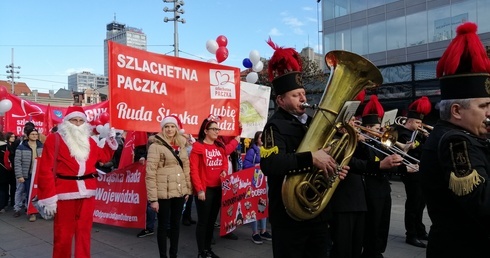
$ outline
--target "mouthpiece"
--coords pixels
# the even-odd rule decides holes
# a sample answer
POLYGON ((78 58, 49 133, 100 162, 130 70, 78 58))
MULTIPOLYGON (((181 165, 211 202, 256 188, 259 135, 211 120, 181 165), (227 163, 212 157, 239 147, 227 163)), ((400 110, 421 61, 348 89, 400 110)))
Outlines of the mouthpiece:
POLYGON ((487 126, 490 126, 490 118, 486 118, 484 122, 487 126))
MULTIPOLYGON (((301 103, 301 107, 306 108, 317 109, 318 105, 317 104, 311 105, 305 102, 303 103, 301 103)), ((489 122, 490 124, 490 119, 489 122)))

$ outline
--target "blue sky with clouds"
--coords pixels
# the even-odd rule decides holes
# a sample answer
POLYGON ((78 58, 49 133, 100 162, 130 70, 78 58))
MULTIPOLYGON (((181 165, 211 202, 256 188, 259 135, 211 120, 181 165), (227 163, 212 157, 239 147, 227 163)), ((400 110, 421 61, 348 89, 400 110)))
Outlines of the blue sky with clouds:
MULTIPOLYGON (((51 0, 47 1, 29 0, 0 2, 0 19, 2 26, 0 40, 0 80, 7 80, 5 66, 12 63, 12 47, 14 51, 14 65, 21 67, 18 81, 27 83, 30 88, 45 92, 51 89, 67 88, 67 75, 76 72, 87 71, 97 74, 104 74, 103 44, 106 25, 114 20, 132 27, 141 28, 147 36, 148 51, 163 54, 173 55, 174 33, 173 22, 163 23, 164 17, 172 18, 174 13, 162 11, 164 7, 174 8, 172 3, 165 3, 161 0, 89 0, 81 1, 51 0)), ((215 57, 206 50, 206 41, 224 35, 228 40, 229 57, 222 64, 243 68, 242 61, 253 50, 259 51, 261 57, 269 58, 274 51, 265 43, 269 36, 280 46, 293 47, 299 51, 303 48, 309 46, 320 52, 321 39, 318 34, 319 26, 318 21, 320 5, 314 0, 289 1, 279 0, 218 0, 214 1, 198 0, 184 0, 184 14, 185 24, 178 23, 180 57, 197 60, 206 61, 215 57)))

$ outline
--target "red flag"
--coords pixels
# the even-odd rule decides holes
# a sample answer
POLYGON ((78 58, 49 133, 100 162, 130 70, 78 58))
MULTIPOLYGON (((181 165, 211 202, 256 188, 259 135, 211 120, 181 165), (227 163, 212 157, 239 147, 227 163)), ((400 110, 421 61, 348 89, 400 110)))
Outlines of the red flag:
POLYGON ((48 135, 53 127, 52 112, 52 110, 50 104, 48 104, 44 115, 44 121, 43 123, 45 127, 44 130, 44 135, 48 135))
POLYGON ((118 168, 123 168, 132 164, 133 163, 134 153, 135 132, 133 131, 127 131, 124 143, 119 162, 118 168))

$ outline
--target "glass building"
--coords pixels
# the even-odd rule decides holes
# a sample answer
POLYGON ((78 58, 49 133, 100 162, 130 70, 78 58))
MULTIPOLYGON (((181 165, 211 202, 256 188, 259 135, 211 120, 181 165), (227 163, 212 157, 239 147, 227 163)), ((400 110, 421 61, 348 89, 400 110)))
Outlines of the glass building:
POLYGON ((384 81, 382 86, 370 93, 377 94, 386 110, 398 108, 399 113, 403 113, 411 102, 422 96, 428 96, 435 104, 439 99, 439 86, 435 70, 437 62, 455 34, 456 27, 462 23, 468 21, 475 22, 478 26, 478 33, 485 47, 490 46, 490 5, 488 0, 322 0, 322 32, 324 53, 336 49, 341 49, 354 52, 367 58, 380 68, 384 81))

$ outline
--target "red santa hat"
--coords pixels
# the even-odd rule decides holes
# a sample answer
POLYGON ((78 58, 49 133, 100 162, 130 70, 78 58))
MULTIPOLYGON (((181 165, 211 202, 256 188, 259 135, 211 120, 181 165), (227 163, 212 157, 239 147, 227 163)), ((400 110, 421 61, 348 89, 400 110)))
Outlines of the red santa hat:
POLYGON ((173 115, 168 115, 170 116, 166 116, 161 122, 161 128, 163 128, 165 124, 171 123, 175 125, 179 130, 179 131, 182 135, 185 131, 183 128, 182 124, 180 120, 177 116, 173 115))
POLYGON ((83 108, 80 106, 69 106, 67 110, 65 115, 63 119, 63 121, 67 121, 73 118, 78 117, 82 118, 85 122, 87 121, 87 117, 84 112, 83 108))

